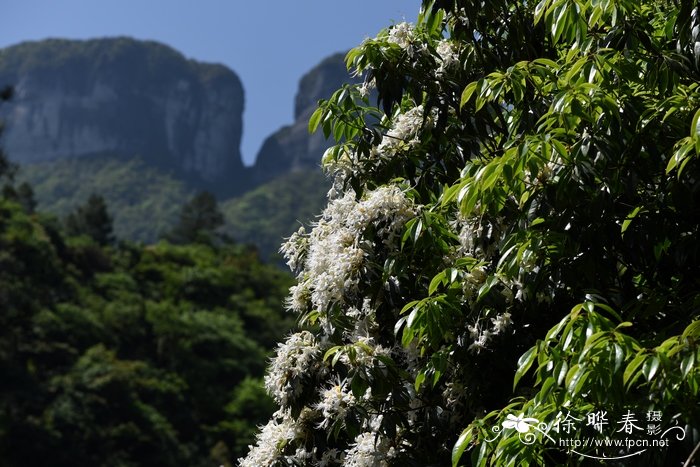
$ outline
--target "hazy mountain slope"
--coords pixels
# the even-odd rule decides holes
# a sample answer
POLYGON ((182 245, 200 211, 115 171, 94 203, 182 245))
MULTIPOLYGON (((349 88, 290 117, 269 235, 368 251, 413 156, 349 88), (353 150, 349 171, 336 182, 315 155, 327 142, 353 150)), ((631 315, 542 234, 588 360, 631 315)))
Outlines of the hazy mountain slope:
POLYGON ((226 220, 225 231, 235 239, 242 242, 255 244, 263 256, 270 259, 281 258, 277 253, 284 237, 288 237, 302 225, 308 225, 320 213, 325 202, 325 196, 328 190, 328 183, 320 170, 306 170, 285 174, 237 198, 229 200, 220 205, 226 220))
POLYGON ((351 81, 341 53, 326 58, 301 78, 294 104, 295 121, 267 137, 252 168, 242 167, 239 151, 243 91, 237 76, 225 67, 186 60, 181 54, 164 45, 124 38, 81 41, 53 40, 26 43, 0 50, 0 82, 16 85, 15 99, 1 109, 0 118, 7 122, 6 134, 0 142, 11 158, 22 166, 21 178, 33 184, 41 210, 63 216, 86 201, 92 192, 103 195, 113 216, 117 238, 150 242, 172 227, 180 208, 197 190, 206 189, 217 195, 227 219, 226 231, 238 240, 255 244, 265 258, 275 255, 283 238, 320 213, 329 185, 319 169, 322 154, 330 144, 320 133, 308 134, 308 119, 319 99, 327 98, 344 83, 351 81))
POLYGON ((33 186, 40 210, 62 216, 66 215, 77 206, 83 204, 93 192, 104 196, 114 220, 114 233, 119 238, 147 242, 153 242, 176 221, 181 206, 193 194, 193 190, 184 183, 165 171, 148 166, 143 160, 135 158, 127 161, 113 156, 97 156, 88 158, 74 158, 23 166, 20 172, 20 179, 27 181, 33 186))

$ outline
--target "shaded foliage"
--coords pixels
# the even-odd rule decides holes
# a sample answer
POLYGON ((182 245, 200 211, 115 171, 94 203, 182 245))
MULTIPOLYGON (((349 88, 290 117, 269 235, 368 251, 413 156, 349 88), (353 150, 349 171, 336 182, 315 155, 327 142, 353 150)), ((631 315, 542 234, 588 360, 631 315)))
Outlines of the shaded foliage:
POLYGON ((254 252, 241 246, 173 245, 165 243, 144 247, 127 244, 106 248, 88 236, 64 237, 57 222, 40 214, 29 216, 16 202, 0 198, 0 406, 0 457, 4 466, 76 465, 133 466, 141 465, 202 466, 229 464, 251 440, 253 427, 269 414, 269 401, 241 396, 254 390, 250 377, 261 377, 269 347, 292 325, 279 308, 289 283, 288 277, 273 267, 261 264, 254 252), (250 407, 236 408, 242 397, 250 407))
POLYGON ((85 235, 91 238, 100 245, 107 245, 114 241, 112 221, 112 216, 108 213, 107 206, 103 197, 92 193, 84 205, 80 206, 66 217, 65 223, 67 234, 73 236, 85 235))
POLYGON ((127 160, 111 155, 96 155, 72 159, 66 159, 22 166, 17 176, 18 180, 28 182, 35 191, 39 210, 63 217, 74 211, 88 199, 91 194, 98 193, 103 197, 113 217, 114 234, 117 239, 154 243, 164 231, 171 229, 177 220, 180 208, 193 194, 192 189, 184 182, 177 180, 173 175, 149 166, 139 158, 127 160))
POLYGON ((218 230, 224 223, 224 218, 219 208, 216 198, 210 193, 206 191, 202 191, 197 194, 182 206, 178 221, 170 232, 164 236, 173 243, 181 243, 208 242, 214 240, 218 230))

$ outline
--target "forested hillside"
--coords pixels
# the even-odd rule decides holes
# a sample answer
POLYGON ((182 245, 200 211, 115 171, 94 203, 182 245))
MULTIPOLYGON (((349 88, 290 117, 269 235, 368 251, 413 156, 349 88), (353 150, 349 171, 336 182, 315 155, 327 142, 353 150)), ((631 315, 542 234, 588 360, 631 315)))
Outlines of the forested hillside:
POLYGON ((308 227, 316 219, 325 201, 330 182, 320 170, 303 170, 282 175, 238 197, 221 203, 221 210, 226 220, 223 231, 238 241, 256 246, 267 259, 281 261, 278 251, 283 239, 290 236, 302 226, 308 227))
POLYGON ((259 387, 269 349, 294 325, 281 309, 289 283, 289 277, 275 268, 260 263, 254 251, 239 245, 205 243, 175 246, 164 242, 146 247, 125 244, 102 246, 89 237, 65 237, 57 220, 40 214, 29 214, 16 202, 0 198, 0 423, 0 464, 7 467, 100 465, 105 466, 227 466, 250 443, 252 430, 271 412, 270 402, 259 387))
POLYGON ((39 208, 62 218, 88 199, 92 193, 99 193, 107 202, 114 218, 114 234, 120 239, 150 243, 157 241, 176 222, 178 210, 194 192, 193 188, 170 172, 150 166, 140 158, 125 160, 113 155, 91 156, 25 165, 20 168, 18 178, 29 183, 35 192, 39 208))

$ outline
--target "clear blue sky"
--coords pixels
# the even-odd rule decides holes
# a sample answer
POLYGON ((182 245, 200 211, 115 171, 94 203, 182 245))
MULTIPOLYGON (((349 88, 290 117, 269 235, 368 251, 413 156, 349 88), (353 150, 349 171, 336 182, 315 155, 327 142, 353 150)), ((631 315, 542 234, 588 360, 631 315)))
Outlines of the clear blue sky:
POLYGON ((274 1, 204 0, 11 0, 0 3, 0 48, 27 40, 37 40, 51 37, 81 39, 122 35, 162 42, 199 61, 222 63, 234 70, 242 80, 246 95, 242 151, 245 162, 251 163, 264 138, 281 126, 292 122, 293 100, 299 78, 321 60, 332 53, 349 49, 393 22, 415 21, 420 5, 420 0, 278 0, 274 1))

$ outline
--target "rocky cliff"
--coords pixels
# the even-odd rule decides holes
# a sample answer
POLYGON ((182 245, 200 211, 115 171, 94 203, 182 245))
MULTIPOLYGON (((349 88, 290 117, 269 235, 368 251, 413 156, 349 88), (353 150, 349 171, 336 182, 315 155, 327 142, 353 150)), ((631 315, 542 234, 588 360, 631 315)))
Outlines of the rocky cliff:
POLYGON ((110 154, 130 158, 138 155, 151 165, 174 170, 184 178, 219 192, 229 194, 242 191, 243 169, 239 148, 242 130, 243 90, 239 78, 226 67, 189 60, 174 50, 161 44, 124 38, 81 41, 53 40, 23 43, 0 51, 0 85, 12 84, 16 90, 13 100, 2 108, 1 118, 7 122, 3 145, 12 160, 24 164, 74 157, 110 154))
POLYGON ((327 58, 301 78, 295 101, 295 123, 283 127, 265 140, 257 156, 251 177, 258 185, 284 173, 310 169, 318 169, 322 155, 331 142, 324 139, 322 131, 310 135, 308 131, 308 121, 320 99, 326 99, 345 83, 353 82, 353 78, 349 75, 344 62, 344 54, 340 53, 327 58))
POLYGON ((242 166, 239 150, 244 93, 236 75, 223 66, 198 63, 161 44, 120 38, 83 41, 53 40, 23 43, 0 51, 0 88, 5 84, 15 85, 15 99, 0 108, 0 117, 8 126, 0 144, 21 167, 20 178, 33 186, 41 209, 63 216, 85 201, 92 192, 103 194, 114 217, 115 231, 120 238, 153 243, 170 226, 178 211, 195 190, 204 188, 217 194, 227 218, 226 231, 238 241, 256 243, 265 257, 273 257, 283 237, 289 236, 302 223, 307 223, 323 206, 328 183, 318 169, 323 152, 331 143, 320 133, 308 134, 308 120, 319 99, 327 98, 344 83, 351 81, 341 53, 327 58, 301 79, 295 101, 295 121, 268 136, 252 168, 242 166))

